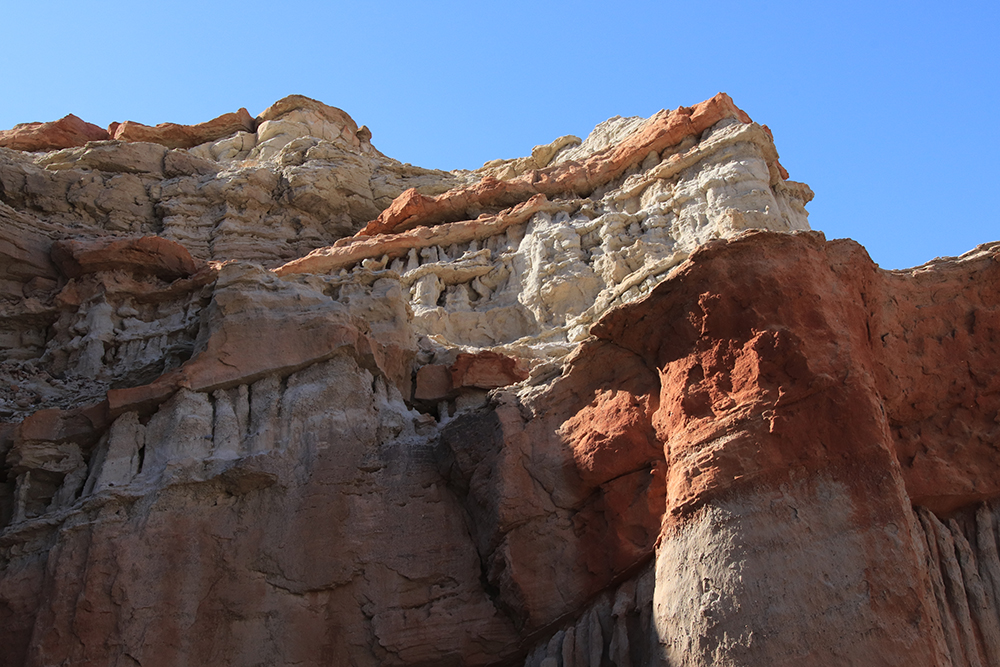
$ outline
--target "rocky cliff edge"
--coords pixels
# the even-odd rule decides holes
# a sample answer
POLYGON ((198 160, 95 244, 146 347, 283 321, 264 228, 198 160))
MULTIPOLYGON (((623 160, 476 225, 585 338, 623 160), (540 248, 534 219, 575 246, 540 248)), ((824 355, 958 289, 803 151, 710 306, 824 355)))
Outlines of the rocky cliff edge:
POLYGON ((474 171, 427 171, 386 158, 345 112, 298 95, 283 99, 254 119, 244 109, 197 126, 117 124, 104 131, 73 117, 0 131, 0 274, 2 354, 0 361, 0 665, 342 664, 347 665, 889 665, 1000 664, 1000 568, 996 537, 998 464, 998 244, 899 273, 879 270, 859 245, 807 231, 808 187, 788 180, 768 131, 721 94, 701 104, 642 118, 611 118, 584 140, 569 136, 474 171))

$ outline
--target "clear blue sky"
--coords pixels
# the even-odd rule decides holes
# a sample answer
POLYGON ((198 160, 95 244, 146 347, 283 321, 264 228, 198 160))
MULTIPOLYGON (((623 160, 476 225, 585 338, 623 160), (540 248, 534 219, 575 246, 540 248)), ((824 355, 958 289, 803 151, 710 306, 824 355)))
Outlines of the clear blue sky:
POLYGON ((564 133, 585 136, 594 125, 614 115, 651 115, 660 109, 692 104, 725 90, 755 120, 770 126, 790 178, 810 183, 817 196, 809 207, 811 224, 831 238, 854 237, 884 268, 903 268, 1000 238, 1000 214, 995 206, 1000 188, 1000 3, 856 2, 599 2, 396 3, 174 1, 169 3, 52 2, 0 0, 4 36, 0 40, 0 129, 31 120, 53 120, 71 112, 103 127, 116 120, 195 123, 244 106, 254 115, 288 93, 304 94, 341 108, 373 131, 373 144, 391 157, 430 168, 475 168, 491 158, 520 156, 564 133))

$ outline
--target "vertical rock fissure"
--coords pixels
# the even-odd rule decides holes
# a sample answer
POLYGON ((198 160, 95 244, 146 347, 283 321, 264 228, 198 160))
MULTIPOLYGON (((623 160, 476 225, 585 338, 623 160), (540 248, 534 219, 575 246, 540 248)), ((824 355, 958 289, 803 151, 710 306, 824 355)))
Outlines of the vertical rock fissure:
POLYGON ((951 518, 945 523, 927 508, 917 507, 916 511, 928 548, 928 570, 945 638, 954 666, 971 667, 1000 664, 1000 568, 995 527, 997 508, 983 503, 964 521, 951 518))

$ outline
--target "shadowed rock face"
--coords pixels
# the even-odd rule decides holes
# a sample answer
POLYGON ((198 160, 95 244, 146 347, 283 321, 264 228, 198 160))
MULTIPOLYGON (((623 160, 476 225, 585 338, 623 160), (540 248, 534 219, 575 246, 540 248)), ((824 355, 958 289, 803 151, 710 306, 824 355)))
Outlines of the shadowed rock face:
POLYGON ((339 110, 298 95, 283 99, 256 118, 234 113, 197 126, 119 124, 109 140, 52 151, 0 150, 0 380, 0 665, 338 664, 371 665, 984 665, 1000 661, 1000 562, 996 539, 1000 394, 996 383, 1000 244, 903 272, 881 272, 857 244, 806 231, 807 186, 787 181, 768 132, 723 96, 645 119, 611 119, 582 141, 571 136, 473 172, 433 172, 398 164, 371 147, 371 134, 339 110))

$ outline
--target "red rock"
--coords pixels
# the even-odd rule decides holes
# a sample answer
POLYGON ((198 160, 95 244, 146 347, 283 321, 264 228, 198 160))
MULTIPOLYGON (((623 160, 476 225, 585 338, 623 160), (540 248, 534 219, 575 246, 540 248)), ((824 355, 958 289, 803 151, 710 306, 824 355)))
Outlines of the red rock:
MULTIPOLYGON (((999 397, 984 370, 996 366, 1000 322, 993 302, 1000 277, 997 250, 906 274, 879 271, 855 243, 825 242, 819 234, 752 233, 704 247, 647 298, 613 310, 595 326, 559 378, 529 394, 497 394, 495 407, 455 418, 441 433, 450 483, 467 513, 478 558, 470 558, 516 626, 545 637, 584 605, 655 559, 651 627, 704 664, 739 651, 748 664, 776 664, 808 643, 812 664, 829 664, 831 656, 921 665, 941 664, 941 635, 934 629, 935 604, 911 502, 932 503, 941 511, 1000 496, 994 438, 999 397), (758 644, 720 644, 712 633, 764 635, 773 622, 781 629, 758 644), (723 592, 718 599, 696 594, 709 572, 723 592), (922 455, 906 455, 919 428, 922 455), (712 611, 712 627, 704 626, 704 610, 712 611), (864 635, 873 624, 890 631, 864 635), (942 379, 928 385, 925 370, 942 379)), ((119 534, 109 523, 93 523, 102 538, 66 536, 74 548, 55 551, 54 603, 40 608, 30 593, 31 567, 19 564, 0 589, 8 603, 36 615, 36 627, 51 628, 32 650, 35 662, 72 652, 55 631, 73 620, 94 638, 117 637, 115 627, 100 624, 115 609, 97 562, 118 573, 117 585, 139 593, 106 553, 81 548, 89 538, 145 557, 164 540, 203 555, 201 560, 153 561, 168 580, 201 563, 197 580, 211 581, 224 557, 205 535, 229 535, 229 558, 243 558, 256 533, 221 505, 188 504, 183 511, 165 502, 148 524, 119 534), (95 572, 87 594, 95 609, 77 608, 76 572, 95 572)), ((216 312, 201 355, 144 389, 109 393, 111 414, 155 404, 180 387, 208 391, 265 375, 304 367, 338 349, 373 350, 360 324, 335 308, 323 313, 307 303, 300 318, 290 318, 259 301, 296 288, 274 280, 266 289, 238 289, 231 275, 232 294, 216 295, 216 312)), ((332 493, 345 450, 338 448, 302 490, 304 507, 346 518, 359 511, 352 494, 332 493)), ((309 556, 308 581, 317 555, 327 553, 324 572, 347 566, 311 539, 318 516, 303 510, 284 522, 267 513, 268 534, 302 546, 309 556)), ((219 482, 232 494, 286 494, 276 473, 235 471, 219 482)), ((260 601, 242 560, 219 585, 229 605, 251 610, 260 601)), ((477 362, 494 377, 515 363, 498 356, 468 355, 454 364, 463 384, 474 383, 477 362)), ((397 638, 410 630, 406 618, 393 616, 377 627, 397 638)), ((506 634, 494 657, 514 655, 518 644, 506 634)), ((167 623, 151 641, 165 645, 179 629, 167 623)), ((189 613, 216 622, 222 613, 206 608, 189 613)), ((97 642, 77 655, 104 656, 97 642)), ((428 490, 441 481, 431 474, 419 482, 428 490)), ((339 533, 339 548, 361 548, 339 533)), ((24 637, 24 626, 12 623, 8 631, 24 637)), ((423 660, 431 650, 406 646, 423 660)), ((150 598, 167 600, 167 591, 155 589, 150 598)), ((234 636, 212 636, 230 647, 234 636)), ((360 459, 365 475, 377 468, 360 459)))
POLYGON ((170 280, 189 276, 196 273, 201 267, 183 246, 173 241, 155 236, 119 239, 109 237, 86 240, 65 240, 54 243, 52 247, 52 258, 63 274, 72 279, 84 274, 102 271, 123 271, 141 274, 153 275, 170 280))
MULTIPOLYGON (((691 289, 683 296, 674 290, 660 321, 641 327, 627 326, 621 318, 629 309, 616 310, 591 330, 600 337, 612 339, 662 365, 665 359, 676 359, 682 346, 690 346, 692 356, 663 367, 664 388, 656 422, 661 437, 680 448, 677 433, 686 430, 695 443, 715 437, 720 428, 733 429, 727 416, 757 403, 754 414, 767 413, 767 441, 792 422, 773 406, 817 401, 838 391, 878 397, 883 408, 865 419, 857 406, 814 405, 809 428, 874 429, 895 460, 914 502, 942 512, 1000 495, 1000 460, 994 460, 988 444, 1000 431, 995 420, 1000 400, 990 388, 998 381, 975 371, 995 363, 992 341, 1000 326, 988 294, 1000 287, 1000 265, 989 250, 962 262, 898 272, 879 271, 857 244, 846 240, 822 244, 816 235, 784 236, 751 232, 733 243, 713 242, 695 254, 677 278, 691 289), (669 327, 674 334, 666 341, 650 334, 658 326, 669 327), (712 280, 729 285, 725 292, 708 287, 712 280), (842 416, 816 417, 830 410, 845 411, 842 416), (842 367, 847 363, 861 367, 850 374, 842 367), (755 293, 751 311, 744 294, 755 293), (681 312, 698 312, 698 317, 680 317, 681 312), (845 374, 853 380, 839 391, 845 374), (955 433, 964 444, 955 452, 955 433), (958 357, 971 360, 968 365, 954 363, 958 357), (833 300, 832 294, 855 294, 833 300), (712 277, 701 272, 711 265, 712 277), (790 300, 788 292, 803 294, 790 300)), ((715 494, 794 467, 783 456, 769 462, 756 447, 742 455, 735 445, 718 466, 693 477, 676 466, 675 507, 699 503, 704 493, 715 494)), ((803 445, 836 441, 840 447, 871 438, 861 434, 800 440, 787 455, 813 471, 830 465, 827 444, 815 451, 803 445)), ((645 307, 662 298, 665 288, 657 291, 645 307)))
POLYGON ((527 379, 529 374, 527 369, 523 368, 516 359, 502 354, 490 351, 482 351, 473 354, 465 353, 458 354, 456 360, 450 368, 452 386, 456 388, 463 387, 473 387, 483 389, 491 389, 507 386, 527 379))
MULTIPOLYGON (((881 272, 855 243, 809 234, 750 233, 704 246, 645 297, 607 312, 575 350, 528 381, 517 359, 489 350, 417 369, 415 391, 410 386, 420 334, 439 345, 447 338, 417 330, 406 284, 392 272, 360 271, 352 277, 312 275, 376 257, 489 237, 541 210, 581 209, 562 195, 596 187, 665 142, 683 140, 718 117, 749 120, 722 98, 659 116, 625 142, 587 161, 423 198, 410 192, 389 210, 385 234, 344 240, 273 272, 247 262, 202 266, 161 238, 50 242, 71 228, 0 211, 9 323, 3 341, 19 353, 4 361, 3 397, 31 406, 36 394, 49 404, 17 424, 0 424, 0 625, 0 665, 141 663, 425 665, 570 664, 912 665, 997 664, 1000 654, 996 521, 1000 516, 1000 349, 1000 243, 907 272, 881 272), (440 422, 417 409, 489 388, 489 403, 466 402, 440 422), (107 401, 81 408, 52 408, 102 393, 107 401), (65 360, 85 351, 87 378, 65 360), (478 207, 503 213, 454 222, 478 207)), ((300 109, 341 124, 356 139, 365 135, 320 103, 293 96, 261 115, 272 119, 300 109)), ((100 146, 108 165, 125 163, 118 143, 100 146)), ((782 170, 766 153, 772 186, 782 170)), ((31 185, 7 175, 8 193, 31 185)))
POLYGON ((787 180, 789 178, 789 174, 785 168, 781 165, 779 161, 776 160, 774 163, 780 175, 783 180, 787 180))
POLYGON ((457 478, 468 484, 468 503, 488 577, 501 599, 533 628, 556 620, 578 600, 590 597, 626 569, 657 550, 658 628, 678 649, 708 665, 734 649, 713 639, 713 632, 760 634, 774 622, 783 630, 762 644, 739 647, 744 664, 773 664, 801 650, 797 637, 806 637, 817 666, 845 654, 860 663, 941 664, 944 636, 926 629, 939 612, 926 574, 922 531, 910 511, 913 501, 945 511, 1000 497, 1000 459, 994 454, 1000 393, 972 369, 996 367, 1000 322, 991 299, 1000 286, 1000 246, 955 263, 904 273, 880 271, 853 241, 825 242, 820 234, 781 235, 761 232, 707 245, 646 299, 613 310, 591 329, 597 339, 583 343, 564 376, 524 406, 500 404, 495 415, 472 416, 447 428, 443 441, 454 453, 457 478), (838 609, 818 583, 835 575, 848 596, 872 588, 880 596, 838 609), (708 575, 733 605, 712 608, 712 626, 704 626, 700 588, 708 575), (538 511, 548 497, 575 513, 572 528, 562 527, 538 511), (894 630, 844 646, 844 633, 859 637, 873 622, 894 630), (919 454, 903 453, 920 433, 919 454), (776 608, 763 591, 773 591, 784 601, 776 608), (529 469, 538 486, 520 479, 529 469), (551 581, 553 571, 565 574, 558 584, 551 581), (938 381, 920 379, 931 371, 938 381), (481 440, 473 452, 460 451, 481 440))
POLYGON ((362 232, 363 236, 371 236, 398 231, 404 231, 409 221, 425 220, 437 201, 432 197, 427 197, 418 193, 415 188, 410 188, 395 198, 389 207, 385 209, 379 217, 379 221, 387 221, 380 224, 369 223, 362 232))
POLYGON ((240 131, 254 132, 257 124, 244 107, 236 112, 224 114, 207 122, 191 125, 164 123, 154 126, 148 126, 133 121, 113 122, 107 130, 86 122, 71 114, 57 121, 42 123, 27 123, 18 125, 10 130, 0 131, 0 147, 26 151, 43 151, 81 146, 88 142, 112 139, 122 141, 155 143, 171 148, 187 148, 226 137, 240 131))
POLYGON ((28 123, 20 124, 9 130, 0 131, 0 147, 24 151, 44 151, 81 146, 90 141, 108 140, 109 136, 107 131, 95 125, 83 121, 74 115, 70 114, 57 121, 28 123))
POLYGON ((490 585, 497 589, 499 598, 529 629, 553 623, 582 601, 590 599, 613 580, 651 557, 665 507, 663 451, 655 439, 650 419, 658 386, 655 374, 633 353, 600 341, 580 350, 565 374, 524 406, 500 395, 495 411, 458 418, 442 432, 442 444, 454 453, 453 474, 459 488, 469 488, 465 500, 490 585), (573 516, 572 522, 544 509, 553 503, 573 516))
POLYGON ((188 148, 229 136, 241 131, 250 132, 255 131, 256 123, 244 107, 235 112, 225 114, 206 122, 194 125, 183 125, 172 123, 162 123, 155 126, 148 126, 132 121, 126 121, 122 123, 113 123, 107 131, 112 139, 123 141, 156 143, 171 148, 188 148))
POLYGON ((439 364, 428 364, 419 368, 416 374, 414 396, 415 400, 438 401, 447 398, 453 391, 451 371, 447 365, 439 364))
POLYGON ((447 246, 486 238, 527 220, 538 211, 558 210, 563 206, 548 202, 544 195, 536 195, 526 201, 492 216, 486 216, 473 220, 456 222, 432 228, 422 227, 394 234, 382 234, 372 237, 359 235, 342 239, 333 245, 315 250, 304 257, 289 262, 275 269, 275 273, 280 276, 302 273, 324 273, 351 266, 366 258, 379 258, 386 254, 391 258, 405 256, 412 247, 418 249, 436 245, 447 246))
POLYGON ((143 414, 147 414, 161 404, 165 402, 185 384, 183 372, 177 370, 160 375, 153 383, 133 387, 117 388, 109 389, 107 393, 108 411, 111 419, 115 419, 126 412, 135 411, 143 414))
POLYGON ((389 233, 418 225, 429 225, 465 219, 469 209, 508 206, 519 201, 524 201, 537 194, 552 196, 569 192, 587 193, 623 174, 628 168, 641 162, 652 150, 657 152, 681 142, 685 137, 698 135, 724 118, 733 117, 747 124, 751 120, 724 92, 693 107, 681 107, 674 111, 662 111, 648 121, 643 128, 622 142, 587 159, 582 163, 569 163, 532 171, 506 181, 487 177, 467 187, 454 189, 435 197, 427 197, 411 190, 403 193, 375 220, 370 222, 358 235, 367 236, 389 233))
POLYGON ((96 439, 109 424, 107 403, 103 402, 97 404, 68 410, 52 409, 39 410, 24 420, 18 427, 15 438, 20 441, 47 441, 57 443, 69 441, 79 442, 96 439))
POLYGON ((424 365, 417 371, 414 398, 418 400, 439 401, 453 396, 456 390, 463 388, 494 389, 507 386, 527 379, 529 373, 518 360, 503 354, 490 351, 482 351, 475 353, 459 353, 454 363, 450 366, 439 364, 424 365))
MULTIPOLYGON (((992 255, 909 276, 879 271, 858 245, 848 241, 825 243, 819 234, 783 235, 752 232, 733 242, 715 242, 698 251, 671 280, 659 286, 646 301, 615 310, 591 329, 596 336, 634 352, 660 371, 661 387, 653 423, 668 463, 665 523, 658 567, 670 585, 663 593, 678 600, 693 594, 694 581, 687 584, 684 561, 695 556, 687 536, 706 530, 734 531, 750 554, 763 547, 778 550, 784 568, 774 569, 768 557, 740 557, 741 579, 723 583, 744 606, 716 619, 716 632, 761 631, 762 614, 788 629, 800 623, 814 656, 837 655, 868 663, 906 659, 907 664, 937 664, 941 637, 926 632, 920 619, 936 618, 935 601, 926 582, 921 535, 910 510, 912 502, 944 511, 1000 495, 1000 460, 989 450, 999 431, 995 420, 1000 401, 995 392, 980 393, 971 369, 995 366, 1000 321, 978 315, 996 310, 988 301, 1000 277, 1000 266, 992 255), (836 614, 809 583, 837 571, 846 590, 880 590, 862 610, 836 614), (828 511, 832 503, 849 510, 849 517, 809 520, 809 542, 838 552, 837 558, 802 556, 789 542, 800 528, 797 517, 828 511), (780 618, 743 595, 748 575, 792 605, 780 618), (843 632, 857 637, 872 622, 893 625, 892 635, 843 646, 843 632), (733 522, 704 508, 738 508, 743 519, 733 522), (770 522, 766 538, 755 535, 757 513, 770 522), (822 629, 804 620, 822 609, 826 615, 822 629), (797 507, 796 515, 774 515, 776 506, 797 507)), ((677 603, 660 617, 662 631, 677 638, 678 650, 692 650, 704 638, 694 617, 698 606, 677 603), (679 637, 692 632, 688 645, 679 637)), ((758 665, 797 651, 790 633, 747 655, 758 665)), ((711 559, 728 559, 713 545, 711 559)))
POLYGON ((631 392, 614 389, 598 390, 593 400, 577 412, 564 423, 561 430, 573 449, 574 461, 584 481, 597 485, 646 466, 662 457, 662 445, 657 439, 651 422, 657 399, 655 395, 636 395, 631 392))

